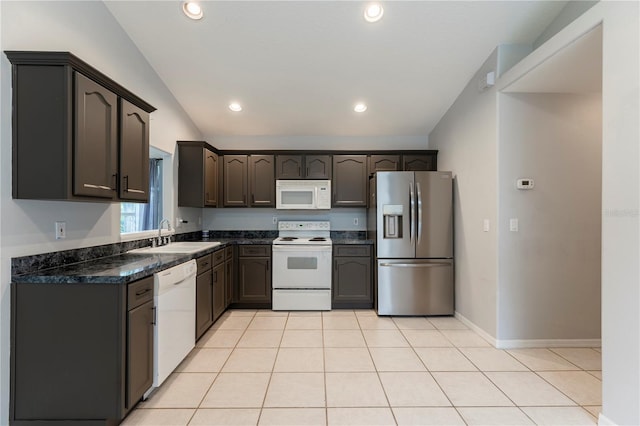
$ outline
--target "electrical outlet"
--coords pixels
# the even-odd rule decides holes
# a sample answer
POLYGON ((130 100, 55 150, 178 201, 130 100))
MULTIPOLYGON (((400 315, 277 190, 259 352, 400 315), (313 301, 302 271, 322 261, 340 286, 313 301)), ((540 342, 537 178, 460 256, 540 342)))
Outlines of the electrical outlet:
POLYGON ((182 221, 183 220, 179 217, 176 217, 175 220, 175 228, 177 228, 181 227, 182 221))
POLYGON ((484 219, 483 224, 483 231, 485 232, 489 232, 490 228, 490 223, 489 219, 484 219))
POLYGON ((272 222, 273 224, 277 224, 278 222, 277 217, 273 216, 275 217, 272 217, 272 222))
POLYGON ((63 222, 55 222, 55 238, 58 239, 65 239, 66 237, 66 222, 62 221, 63 222))
POLYGON ((518 232, 519 228, 518 218, 513 218, 511 219, 510 220, 510 231, 513 232, 518 232))
POLYGON ((359 220, 358 218, 354 218, 353 220, 353 224, 357 226, 359 224, 359 220))

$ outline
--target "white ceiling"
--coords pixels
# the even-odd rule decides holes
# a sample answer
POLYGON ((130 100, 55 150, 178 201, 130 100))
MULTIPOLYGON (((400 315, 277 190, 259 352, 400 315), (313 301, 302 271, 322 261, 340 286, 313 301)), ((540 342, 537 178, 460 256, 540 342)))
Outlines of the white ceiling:
POLYGON ((163 80, 205 137, 247 135, 316 136, 406 136, 427 135, 453 102, 476 71, 498 44, 532 43, 567 3, 560 1, 384 1, 385 15, 379 23, 371 24, 363 20, 364 1, 202 1, 205 17, 200 21, 191 21, 183 15, 179 1, 105 1, 106 5, 163 80), (370 109, 362 115, 352 111, 356 101, 365 101, 370 109), (226 108, 231 101, 239 101, 245 110, 234 114, 226 108))

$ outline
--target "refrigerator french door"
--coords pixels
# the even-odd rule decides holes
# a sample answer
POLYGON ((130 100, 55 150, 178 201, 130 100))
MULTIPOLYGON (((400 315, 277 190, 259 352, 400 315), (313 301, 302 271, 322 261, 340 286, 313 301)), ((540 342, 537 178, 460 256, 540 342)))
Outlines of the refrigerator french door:
POLYGON ((376 244, 377 252, 377 279, 376 306, 378 315, 452 315, 454 308, 452 182, 452 172, 378 172, 372 180, 375 190, 376 244))

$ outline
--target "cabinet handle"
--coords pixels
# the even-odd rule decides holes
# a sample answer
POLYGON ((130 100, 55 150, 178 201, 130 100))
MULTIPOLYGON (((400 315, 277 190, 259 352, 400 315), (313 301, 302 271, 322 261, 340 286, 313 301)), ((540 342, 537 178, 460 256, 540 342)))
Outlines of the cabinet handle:
POLYGON ((252 203, 255 204, 255 194, 252 194, 252 203))
POLYGON ((157 310, 155 306, 151 309, 153 310, 153 314, 152 325, 156 325, 157 323, 157 310))
POLYGON ((113 175, 112 173, 112 179, 113 189, 115 190, 117 188, 118 184, 118 173, 114 173, 113 175))
POLYGON ((214 282, 217 282, 217 271, 214 271, 213 277, 214 282))
POLYGON ((100 185, 87 184, 83 184, 83 185, 85 188, 98 189, 108 190, 112 190, 114 189, 108 186, 100 185))
POLYGON ((141 291, 136 292, 136 296, 140 296, 145 294, 153 290, 150 288, 146 288, 148 289, 145 289, 141 291))
POLYGON ((310 170, 308 166, 306 169, 306 176, 309 176, 309 170, 310 170))
POLYGON ((299 176, 301 173, 301 168, 302 167, 298 166, 298 172, 297 172, 299 176))
POLYGON ((338 269, 337 260, 334 260, 334 270, 337 271, 338 269))
POLYGON ((270 265, 270 261, 268 260, 267 259, 266 266, 266 270, 268 271, 270 270, 270 266, 268 265, 270 265))

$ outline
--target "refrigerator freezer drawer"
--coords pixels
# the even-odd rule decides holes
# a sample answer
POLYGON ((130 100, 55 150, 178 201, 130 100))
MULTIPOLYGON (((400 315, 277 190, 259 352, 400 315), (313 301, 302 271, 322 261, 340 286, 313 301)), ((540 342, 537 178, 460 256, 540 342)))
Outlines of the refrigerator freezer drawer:
POLYGON ((378 259, 377 264, 378 275, 377 292, 377 315, 452 315, 454 311, 453 261, 448 259, 438 260, 392 259, 378 259))

